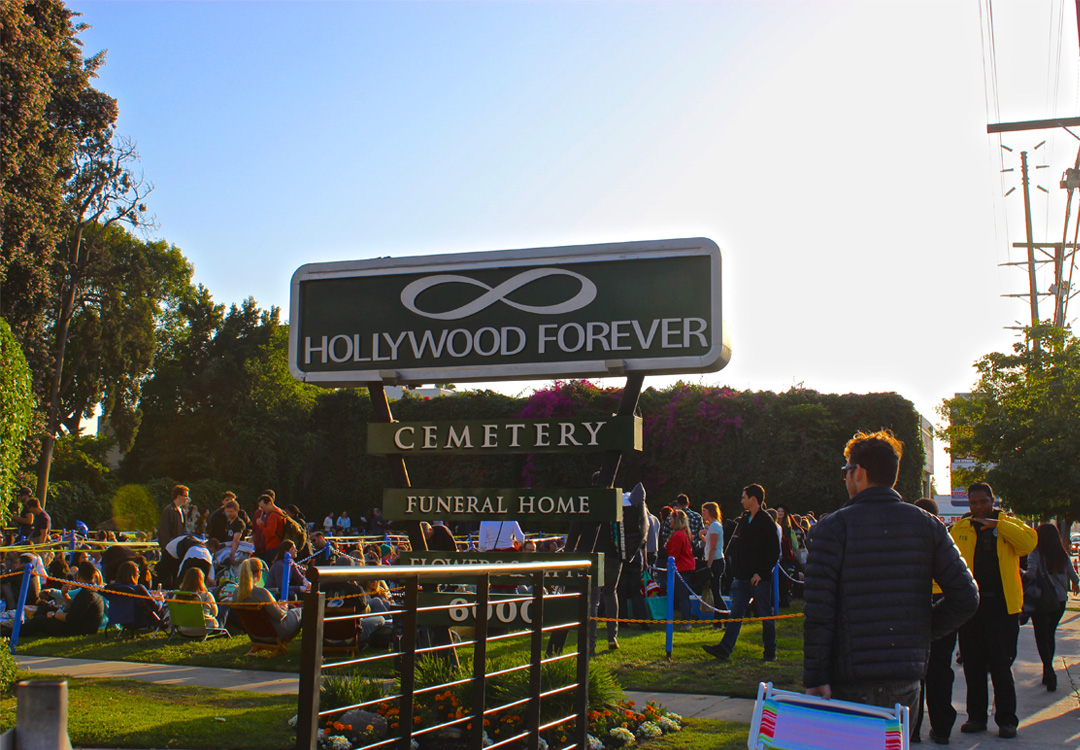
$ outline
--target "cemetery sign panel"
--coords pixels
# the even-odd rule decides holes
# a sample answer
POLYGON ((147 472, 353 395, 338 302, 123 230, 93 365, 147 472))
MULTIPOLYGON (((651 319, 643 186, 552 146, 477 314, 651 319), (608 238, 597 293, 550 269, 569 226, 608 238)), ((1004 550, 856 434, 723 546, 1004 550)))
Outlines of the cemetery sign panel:
POLYGON ((403 384, 621 375, 632 372, 654 374, 711 372, 721 369, 731 356, 721 311, 721 252, 711 240, 700 238, 310 264, 300 267, 292 278, 289 365, 298 380, 331 387, 383 382, 403 384))

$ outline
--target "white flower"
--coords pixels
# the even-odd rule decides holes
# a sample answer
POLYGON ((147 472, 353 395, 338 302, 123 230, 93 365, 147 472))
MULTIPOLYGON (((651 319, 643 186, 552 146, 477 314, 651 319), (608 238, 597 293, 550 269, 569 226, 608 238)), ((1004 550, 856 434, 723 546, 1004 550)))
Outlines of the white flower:
POLYGON ((351 742, 346 737, 339 735, 332 735, 323 737, 323 746, 331 750, 351 750, 352 746, 351 742))
POLYGON ((548 750, 548 743, 543 737, 539 737, 538 750, 548 750))
POLYGON ((644 740, 653 739, 661 736, 663 733, 662 729, 655 723, 650 721, 646 721, 637 729, 637 737, 644 740))
POLYGON ((587 740, 588 750, 605 750, 603 742, 597 738, 590 734, 587 734, 587 740))
POLYGON ((625 728, 621 727, 616 727, 609 732, 610 736, 619 742, 622 747, 634 745, 636 741, 632 732, 625 728))
POLYGON ((416 739, 412 739, 411 742, 411 750, 419 750, 419 743, 416 739))
POLYGON ((667 716, 662 716, 657 719, 657 725, 661 728, 663 732, 668 733, 676 732, 680 730, 680 724, 667 716))
POLYGON ((680 715, 674 712, 666 710, 663 710, 663 715, 664 715, 673 721, 677 723, 681 723, 683 719, 680 715))
POLYGON ((298 715, 294 715, 293 717, 288 720, 288 725, 293 728, 297 727, 298 719, 298 715))
POLYGON ((491 738, 490 738, 485 730, 482 734, 482 743, 483 747, 487 747, 495 743, 491 738))

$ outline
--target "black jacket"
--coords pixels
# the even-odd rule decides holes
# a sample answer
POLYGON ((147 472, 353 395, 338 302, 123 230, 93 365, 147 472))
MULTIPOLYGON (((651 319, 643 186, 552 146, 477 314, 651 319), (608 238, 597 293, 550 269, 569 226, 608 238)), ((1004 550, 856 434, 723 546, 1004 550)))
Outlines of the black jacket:
POLYGON ((920 680, 924 675, 931 640, 952 632, 971 617, 978 605, 978 587, 941 520, 905 501, 891 488, 869 487, 814 526, 805 572, 804 683, 807 688, 828 684, 920 680), (938 582, 944 597, 936 604, 931 604, 932 582, 938 582))
POLYGON ((772 572, 780 557, 780 546, 778 526, 763 508, 752 519, 748 512, 739 517, 733 541, 736 545, 734 557, 734 577, 739 580, 748 581, 756 574, 766 581, 772 581, 772 572))

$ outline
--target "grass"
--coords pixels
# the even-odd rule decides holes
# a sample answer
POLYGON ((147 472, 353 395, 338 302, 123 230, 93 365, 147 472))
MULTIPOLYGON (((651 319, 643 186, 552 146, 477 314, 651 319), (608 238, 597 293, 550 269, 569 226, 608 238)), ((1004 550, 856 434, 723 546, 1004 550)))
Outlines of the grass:
POLYGON ((745 724, 701 719, 683 719, 681 731, 663 736, 644 745, 649 750, 739 750, 746 748, 749 725, 745 724))
MULTIPOLYGON (((162 686, 132 680, 68 678, 68 731, 73 745, 86 747, 159 748, 182 747, 189 750, 251 748, 255 737, 260 750, 282 750, 295 747, 295 733, 286 723, 296 712, 296 697, 291 695, 275 696, 207 688, 162 686)), ((16 700, 0 700, 0 732, 15 725, 16 700)), ((56 679, 50 675, 31 674, 28 679, 56 679)))
POLYGON ((610 667, 625 690, 670 692, 756 698, 759 681, 772 681, 777 689, 802 690, 803 642, 801 617, 777 620, 777 660, 767 663, 762 661, 763 649, 760 622, 744 624, 730 661, 720 661, 705 653, 700 646, 719 642, 724 632, 707 626, 696 626, 691 633, 675 633, 672 657, 668 661, 665 651, 665 633, 620 629, 619 651, 606 651, 605 632, 601 629, 596 661, 610 667))
MULTIPOLYGON (((645 632, 625 624, 620 628, 620 650, 607 652, 605 624, 600 623, 596 661, 609 667, 625 689, 756 698, 758 682, 771 680, 777 688, 796 690, 801 689, 802 663, 802 618, 776 620, 778 650, 776 662, 762 662, 761 622, 745 623, 730 661, 721 662, 702 651, 701 645, 719 642, 723 632, 698 624, 691 633, 675 633, 673 655, 669 661, 665 653, 665 633, 658 630, 645 632)), ((38 638, 21 641, 17 652, 27 655, 262 670, 297 673, 300 666, 300 637, 289 644, 286 654, 272 657, 246 656, 250 644, 246 637, 223 638, 200 642, 188 641, 166 644, 166 638, 143 636, 126 640, 100 635, 71 638, 38 638)), ((492 659, 515 656, 522 659, 528 646, 528 637, 490 644, 488 657, 492 659)), ((361 667, 361 673, 373 677, 393 677, 390 659, 361 667)), ((471 647, 457 649, 462 664, 471 665, 471 647)), ((795 602, 791 612, 801 612, 802 602, 795 602)), ((576 639, 572 633, 566 646, 573 649, 576 639)))

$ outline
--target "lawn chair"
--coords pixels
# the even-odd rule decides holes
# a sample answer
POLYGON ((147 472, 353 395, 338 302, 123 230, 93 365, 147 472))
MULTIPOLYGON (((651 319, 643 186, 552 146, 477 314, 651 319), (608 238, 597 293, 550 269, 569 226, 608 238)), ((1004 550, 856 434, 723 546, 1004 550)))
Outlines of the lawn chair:
POLYGON ((230 614, 240 625, 251 641, 252 648, 247 655, 253 655, 261 651, 270 651, 270 656, 286 653, 287 644, 294 638, 295 634, 283 640, 279 637, 264 609, 265 604, 234 603, 230 605, 230 614))
POLYGON ((795 692, 774 689, 771 683, 760 683, 748 740, 748 749, 753 750, 835 750, 908 750, 909 726, 908 708, 898 704, 891 709, 832 699, 828 700, 795 692))
POLYGON ((106 628, 106 635, 114 626, 118 627, 120 637, 134 637, 140 633, 147 633, 156 634, 160 629, 162 621, 155 626, 148 626, 138 617, 141 605, 137 599, 107 590, 100 591, 108 604, 108 624, 106 628))
MULTIPOLYGON (((168 642, 172 642, 176 636, 192 640, 198 640, 202 641, 215 637, 229 637, 229 633, 223 626, 207 627, 202 602, 197 600, 187 601, 177 601, 173 600, 168 602, 170 625, 170 633, 168 642)), ((189 592, 176 592, 177 595, 189 592)))
POLYGON ((353 618, 357 613, 353 608, 337 607, 326 609, 326 616, 323 627, 323 652, 345 652, 354 657, 360 649, 359 640, 360 629, 358 620, 353 618), (350 617, 338 621, 337 617, 350 617))

